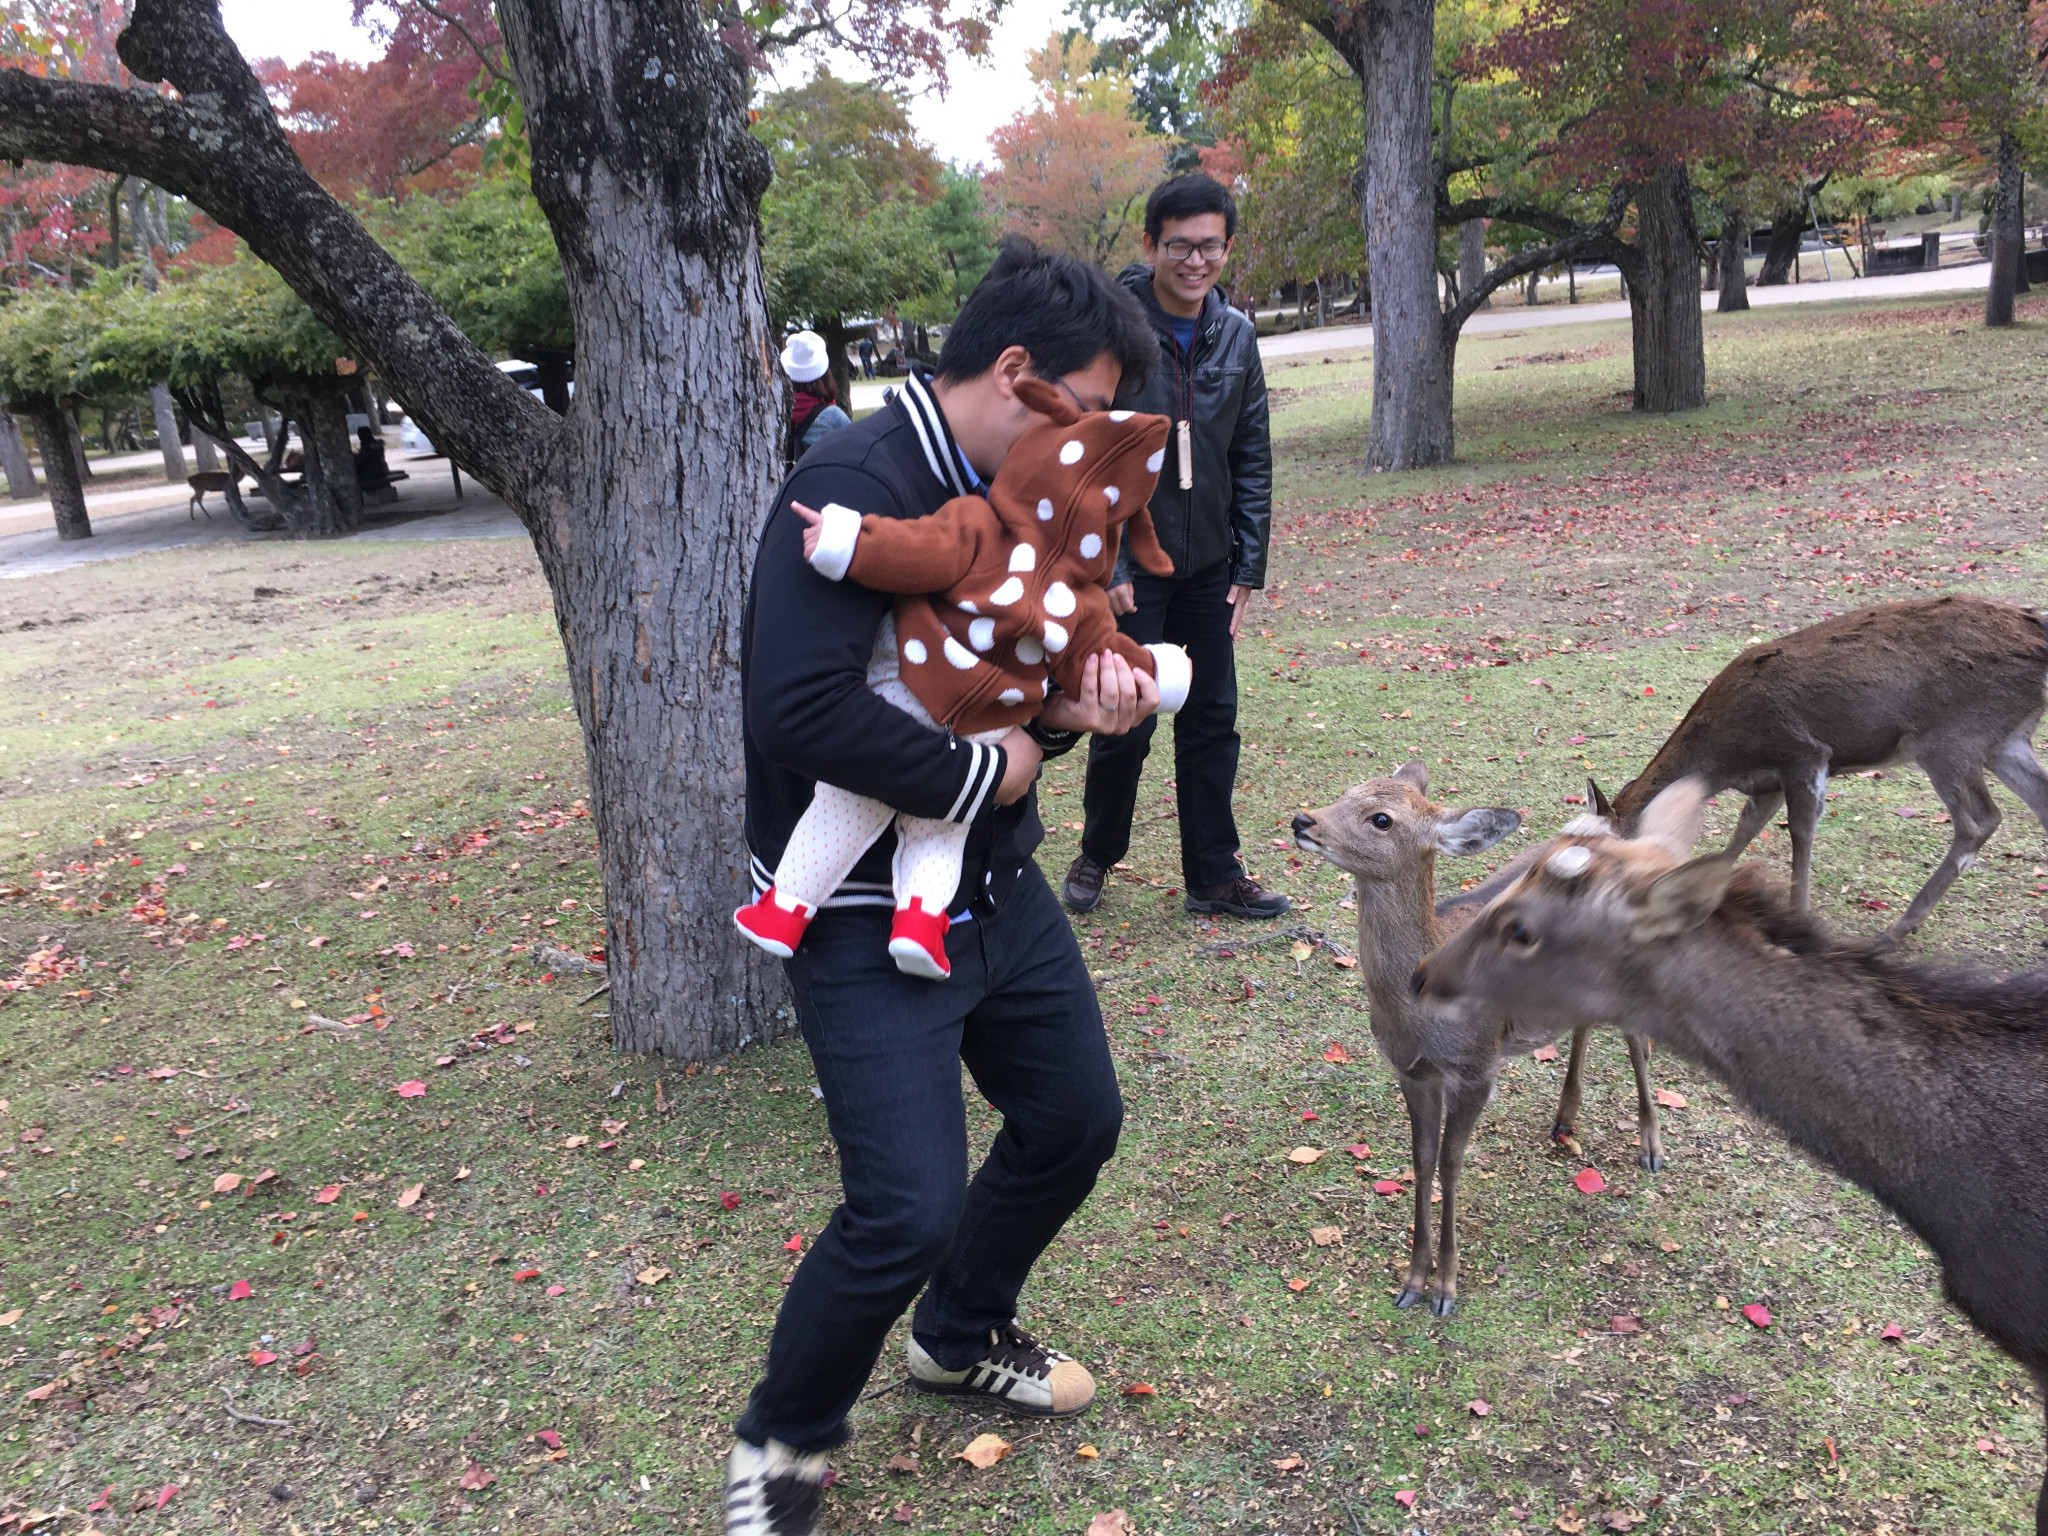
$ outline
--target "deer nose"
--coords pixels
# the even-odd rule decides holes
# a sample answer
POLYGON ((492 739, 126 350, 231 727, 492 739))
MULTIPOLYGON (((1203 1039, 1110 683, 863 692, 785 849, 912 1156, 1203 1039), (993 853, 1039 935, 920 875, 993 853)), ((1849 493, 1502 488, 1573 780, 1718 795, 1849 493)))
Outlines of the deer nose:
POLYGON ((1292 821, 1292 829, 1297 837, 1308 834, 1313 828, 1314 824, 1313 818, 1305 814, 1297 814, 1292 821))

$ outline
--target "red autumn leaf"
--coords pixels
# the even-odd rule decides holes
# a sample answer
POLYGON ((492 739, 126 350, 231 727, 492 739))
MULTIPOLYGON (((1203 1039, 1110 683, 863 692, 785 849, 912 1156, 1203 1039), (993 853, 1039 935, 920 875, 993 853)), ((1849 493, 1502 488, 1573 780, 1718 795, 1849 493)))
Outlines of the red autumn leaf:
POLYGON ((1637 1317, 1630 1315, 1616 1315, 1610 1317, 1610 1332, 1617 1334, 1633 1334, 1642 1332, 1642 1325, 1637 1317))
POLYGON ((1319 1115, 1313 1111, 1304 1111, 1301 1117, 1302 1122, 1315 1122, 1319 1120, 1319 1115))
POLYGON ((1760 1303, 1750 1303, 1741 1308, 1742 1316, 1754 1326, 1760 1329, 1767 1329, 1772 1325, 1773 1317, 1768 1308, 1760 1303))
POLYGON ((26 1394, 25 1401, 35 1402, 45 1400, 51 1396, 62 1386, 66 1384, 65 1378, 59 1378, 26 1394))
POLYGON ((566 1287, 559 1284, 551 1284, 545 1288, 545 1294, 550 1297, 554 1297, 559 1296, 565 1293, 566 1287))
POLYGON ((1271 1461, 1271 1465, 1277 1470, 1285 1472, 1299 1470, 1304 1464, 1303 1458, 1299 1456, 1289 1456, 1271 1461))
POLYGON ((539 1277, 542 1271, 530 1268, 517 1271, 513 1274, 512 1279, 515 1284, 522 1283, 539 1277))
POLYGON ((724 1192, 719 1196, 720 1203, 725 1211, 735 1211, 741 1202, 741 1196, 734 1192, 724 1192))
POLYGON ((1655 1091, 1654 1097, 1657 1104, 1665 1108, 1682 1109, 1688 1107, 1688 1101, 1684 1095, 1673 1090, 1660 1088, 1655 1091))
POLYGON ((1405 1509, 1412 1510, 1417 1498, 1417 1492, 1413 1490, 1400 1490, 1395 1492, 1393 1496, 1396 1502, 1405 1509))
POLYGON ((1466 1405, 1469 1411, 1476 1417, 1485 1417, 1491 1414, 1492 1409, 1490 1404, 1483 1399, 1474 1398, 1466 1405))
POLYGON ((106 1489, 93 1501, 86 1506, 86 1513, 96 1513, 106 1510, 109 1506, 110 1497, 114 1489, 114 1485, 108 1485, 106 1489))
POLYGON ((293 1348, 294 1357, 304 1357, 316 1352, 316 1340, 312 1335, 293 1348))
POLYGON ((1362 1143, 1348 1144, 1343 1149, 1352 1155, 1354 1159, 1362 1160, 1371 1154, 1371 1149, 1369 1145, 1362 1143))
POLYGON ((1536 1049, 1532 1054, 1532 1059, 1544 1062, 1553 1062, 1559 1060, 1559 1051, 1556 1045, 1550 1044, 1536 1049))
POLYGON ((1146 1396, 1157 1395, 1157 1388, 1146 1382, 1135 1382, 1123 1389, 1123 1396, 1146 1396))
POLYGON ((253 1295, 253 1288, 247 1280, 237 1280, 231 1284, 226 1294, 226 1299, 232 1301, 247 1299, 253 1295))
POLYGON ((1596 1168, 1583 1168, 1574 1178, 1573 1183, 1578 1190, 1585 1194, 1595 1194, 1605 1191, 1607 1187, 1605 1180, 1596 1168))
POLYGON ((1898 1325, 1894 1323, 1886 1325, 1879 1335, 1880 1341, 1903 1341, 1904 1337, 1903 1329, 1898 1325))
POLYGON ((458 1480, 461 1488, 478 1492, 496 1480, 496 1475, 483 1467, 480 1463, 472 1461, 458 1480))
POLYGON ((782 1245, 785 1250, 792 1252, 801 1252, 803 1244, 802 1233, 792 1235, 786 1243, 782 1245))
POLYGON ((157 1512, 161 1512, 178 1495, 179 1489, 177 1485, 165 1485, 158 1494, 155 1507, 157 1512))
POLYGON ((1418 1422, 1414 1427, 1414 1433, 1417 1438, 1429 1438, 1432 1433, 1432 1427, 1426 1422, 1418 1422))
POLYGON ((279 1358, 274 1352, 259 1349, 251 1352, 249 1358, 251 1364, 258 1367, 266 1366, 273 1363, 279 1358))
POLYGON ((912 1506, 904 1502, 900 1502, 894 1508, 890 1518, 897 1523, 910 1524, 914 1521, 915 1512, 912 1506))
POLYGON ((1332 1041, 1323 1052, 1323 1060, 1335 1063, 1350 1063, 1352 1059, 1341 1042, 1332 1041))
POLYGON ((401 1098, 415 1098, 423 1096, 427 1090, 425 1084, 419 1080, 409 1080, 397 1085, 395 1090, 401 1098))
POLYGON ((1373 1187, 1374 1193, 1386 1196, 1394 1196, 1400 1194, 1400 1186, 1397 1181, 1390 1179, 1382 1179, 1374 1183, 1373 1187))
POLYGON ((1646 686, 1643 690, 1644 696, 1654 696, 1655 690, 1653 686, 1646 686))
POLYGON ((557 1450, 561 1448, 562 1442, 560 1434, 552 1430, 543 1430, 535 1433, 534 1438, 552 1450, 557 1450))
POLYGON ((330 1184, 317 1191, 312 1197, 312 1202, 316 1204, 332 1204, 338 1198, 342 1188, 339 1184, 330 1184))

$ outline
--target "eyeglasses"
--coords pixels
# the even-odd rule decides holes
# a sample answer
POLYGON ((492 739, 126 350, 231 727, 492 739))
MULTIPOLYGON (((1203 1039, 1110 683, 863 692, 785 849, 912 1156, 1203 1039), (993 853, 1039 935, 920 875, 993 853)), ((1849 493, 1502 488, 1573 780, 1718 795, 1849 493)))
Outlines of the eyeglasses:
POLYGON ((1165 241, 1162 248, 1169 259, 1175 262, 1185 262, 1195 255, 1199 255, 1205 263, 1213 264, 1222 260, 1227 250, 1227 242, 1213 237, 1199 242, 1177 237, 1165 241))
POLYGON ((1062 377, 1054 380, 1068 395, 1082 415, 1107 409, 1107 403, 1091 406, 1083 400, 1062 377))

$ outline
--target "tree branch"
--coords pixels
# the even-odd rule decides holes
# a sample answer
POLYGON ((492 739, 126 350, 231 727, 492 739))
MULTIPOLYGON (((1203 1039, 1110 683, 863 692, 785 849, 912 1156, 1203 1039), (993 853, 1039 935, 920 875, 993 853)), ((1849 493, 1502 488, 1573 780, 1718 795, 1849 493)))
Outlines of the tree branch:
POLYGON ((482 67, 501 83, 510 84, 509 76, 497 64, 484 47, 465 25, 457 18, 429 0, 414 0, 422 9, 457 32, 475 55, 482 67))
MULTIPOLYGON (((1566 230, 1551 244, 1522 251, 1489 270, 1443 317, 1446 339, 1454 343, 1464 323, 1498 287, 1558 262, 1592 256, 1614 261, 1619 266, 1636 254, 1614 235, 1633 197, 1633 188, 1619 187, 1610 192, 1608 208, 1597 224, 1585 225, 1557 219, 1533 209, 1509 213, 1494 207, 1485 212, 1466 213, 1464 217, 1487 217, 1537 228, 1523 214, 1542 216, 1549 223, 1563 222, 1566 230)), ((1453 214, 1473 205, 1454 205, 1453 214)))
POLYGON ((17 69, 0 69, 0 156, 79 164, 141 176, 187 198, 244 239, 354 351, 393 384, 432 435, 515 509, 557 429, 557 418, 501 374, 410 277, 311 176, 293 153, 265 93, 224 31, 215 0, 136 0, 133 19, 117 44, 123 63, 138 79, 175 85, 183 101, 148 92, 42 78, 17 69))

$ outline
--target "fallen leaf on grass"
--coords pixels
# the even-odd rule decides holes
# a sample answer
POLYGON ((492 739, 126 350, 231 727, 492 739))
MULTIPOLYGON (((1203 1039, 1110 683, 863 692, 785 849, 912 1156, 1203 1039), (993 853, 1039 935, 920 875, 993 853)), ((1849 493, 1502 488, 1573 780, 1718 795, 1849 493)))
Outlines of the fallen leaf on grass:
POLYGON ((25 1395, 25 1401, 36 1402, 45 1400, 52 1396, 59 1388, 67 1384, 67 1379, 61 1377, 41 1387, 32 1390, 25 1395))
POLYGON ((1287 1280, 1287 1287, 1290 1291, 1298 1294, 1306 1290, 1310 1283, 1307 1279, 1298 1277, 1287 1280))
POLYGON ((1606 1182, 1597 1169, 1585 1168, 1575 1175, 1573 1183, 1580 1192, 1587 1194, 1595 1194, 1605 1191, 1607 1187, 1606 1182))
POLYGON ((24 1315, 24 1309, 16 1308, 4 1313, 0 1313, 0 1327, 10 1327, 24 1315))
POLYGON ((993 1433, 984 1433, 975 1437, 956 1457, 979 1469, 986 1470, 1007 1456, 1011 1449, 1011 1444, 993 1433))
POLYGON ((1082 1459, 1095 1460, 1100 1458, 1100 1451, 1093 1444, 1082 1444, 1075 1452, 1076 1456, 1082 1459))
MULTIPOLYGON (((1880 1341, 1902 1342, 1904 1338, 1903 1328, 1894 1323, 1886 1325, 1879 1335, 1880 1341)), ((0 1324, 4 1324, 8 1320, 0 1317, 0 1324)))
POLYGON ((319 1204, 332 1204, 337 1200, 342 1188, 339 1184, 330 1184, 317 1191, 312 1197, 312 1203, 319 1204))
POLYGON ((214 1193, 228 1193, 234 1191, 243 1182, 243 1176, 238 1173, 229 1172, 219 1175, 214 1181, 212 1187, 214 1193))
POLYGON ((542 1271, 532 1268, 517 1270, 512 1277, 514 1284, 524 1283, 541 1275, 542 1271))
POLYGON ((802 1252, 803 1238, 801 1233, 791 1235, 790 1239, 782 1245, 786 1251, 795 1252, 802 1252))
POLYGON ((462 1181, 468 1179, 471 1175, 471 1169, 466 1166, 460 1166, 452 1177, 457 1181, 462 1181))
POLYGON ((1642 1332, 1642 1325, 1637 1317, 1630 1315, 1616 1315, 1610 1317, 1610 1332, 1617 1334, 1633 1334, 1642 1332))
POLYGON ((1532 1054, 1532 1059, 1544 1062, 1553 1062, 1559 1060, 1559 1051, 1556 1045, 1552 1044, 1537 1048, 1532 1054))
POLYGON ((266 1366, 273 1363, 279 1358, 274 1352, 259 1349, 251 1352, 249 1358, 251 1365, 259 1367, 266 1366))
POLYGON ((1741 1309, 1742 1316, 1754 1326, 1760 1329, 1767 1329, 1772 1325, 1773 1316, 1767 1307, 1760 1303, 1749 1303, 1741 1309))
POLYGON ((559 1450, 563 1444, 560 1434, 552 1430, 543 1430, 535 1433, 533 1437, 551 1450, 559 1450))
POLYGON ((247 1280, 237 1280, 231 1284, 226 1294, 226 1299, 232 1301, 247 1299, 253 1295, 253 1288, 247 1280))
POLYGON ((1298 962, 1307 959, 1313 952, 1313 946, 1303 940, 1296 940, 1290 946, 1289 953, 1291 958, 1298 962))
POLYGON ((1396 1502, 1405 1509, 1412 1511, 1417 1499, 1417 1492, 1413 1490, 1398 1490, 1393 1495, 1396 1502))
POLYGON ((651 1287, 657 1285, 672 1275, 670 1268, 651 1266, 639 1272, 635 1277, 638 1284, 651 1287))
POLYGON ((918 1456, 907 1453, 898 1453, 890 1458, 885 1465, 887 1471, 905 1474, 917 1472, 921 1464, 918 1456))
POLYGON ((1469 1411, 1476 1417, 1485 1417, 1491 1414, 1492 1409, 1490 1404, 1483 1399, 1474 1398, 1466 1405, 1469 1411))
POLYGON ((1142 1382, 1136 1382, 1122 1389, 1125 1397, 1158 1395, 1156 1387, 1148 1383, 1142 1382))
POLYGON ((894 1507, 890 1518, 898 1523, 911 1524, 915 1517, 915 1510, 907 1503, 899 1503, 894 1507))
POLYGON ((1286 1472, 1298 1470, 1305 1464, 1300 1456, 1288 1456, 1270 1462, 1276 1470, 1286 1472))
POLYGON ((566 1287, 560 1284, 551 1284, 545 1288, 545 1294, 550 1297, 557 1297, 565 1293, 566 1287))
POLYGON ((486 1469, 479 1462, 471 1462, 459 1479, 459 1486, 467 1490, 479 1491, 496 1480, 496 1475, 486 1469))
POLYGON ((1310 1235, 1315 1247, 1326 1247, 1339 1244, 1342 1240, 1342 1229, 1335 1226, 1310 1228, 1310 1235))
POLYGON ((1583 1518, 1578 1518, 1568 1515, 1557 1517, 1554 1523, 1557 1530, 1565 1532, 1569 1536, 1576 1536, 1585 1530, 1586 1522, 1583 1518))
POLYGON ((1348 1144, 1343 1150, 1349 1153, 1357 1160, 1362 1160, 1371 1154, 1370 1145, 1363 1143, 1348 1144))
POLYGON ((109 1501, 115 1485, 108 1485, 104 1491, 93 1501, 86 1506, 86 1513, 97 1513, 106 1510, 109 1506, 109 1501))
POLYGON ((424 1096, 427 1090, 426 1086, 421 1080, 409 1080, 396 1085, 395 1091, 402 1098, 415 1098, 424 1096))
POLYGON ((1688 1108, 1688 1101, 1684 1095, 1674 1090, 1659 1088, 1654 1093, 1655 1102, 1662 1107, 1677 1109, 1688 1108))
POLYGON ((155 1508, 157 1512, 161 1512, 177 1496, 179 1489, 177 1485, 164 1485, 157 1496, 155 1508))
POLYGON ((1121 1508, 1097 1514, 1092 1518, 1086 1532, 1086 1536, 1130 1536, 1132 1528, 1128 1514, 1121 1508))
POLYGON ((1323 1052, 1323 1060, 1335 1063, 1350 1063, 1352 1059, 1341 1042, 1332 1041, 1323 1052))
POLYGON ((1659 1239, 1658 1246, 1661 1251, 1668 1254, 1680 1251, 1681 1245, 1668 1238, 1659 1239))
POLYGON ((424 1189, 424 1183, 422 1182, 407 1187, 400 1195, 395 1203, 398 1209, 409 1209, 419 1201, 424 1189))
POLYGON ((1398 1195, 1401 1191, 1401 1187, 1398 1181, 1390 1179, 1383 1179, 1375 1182, 1372 1186, 1374 1193, 1389 1197, 1398 1195))
POLYGON ((1603 1524, 1607 1530, 1624 1533, 1633 1530, 1645 1518, 1630 1512, 1615 1511, 1603 1516, 1603 1524))
POLYGON ((1287 1155, 1287 1161, 1306 1166, 1317 1162, 1324 1154, 1322 1150, 1310 1147, 1302 1146, 1292 1149, 1287 1155))
POLYGON ((741 1202, 741 1197, 735 1192, 726 1192, 721 1194, 719 1198, 722 1208, 728 1212, 737 1209, 741 1202))
POLYGON ((576 1149, 588 1144, 591 1138, 587 1135, 578 1134, 567 1137, 563 1143, 564 1149, 576 1149))
POLYGON ((1336 956, 1332 958, 1332 964, 1339 968, 1348 969, 1355 968, 1358 962, 1356 958, 1348 955, 1336 956))

